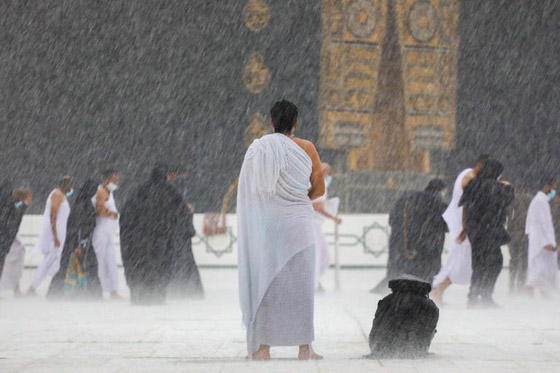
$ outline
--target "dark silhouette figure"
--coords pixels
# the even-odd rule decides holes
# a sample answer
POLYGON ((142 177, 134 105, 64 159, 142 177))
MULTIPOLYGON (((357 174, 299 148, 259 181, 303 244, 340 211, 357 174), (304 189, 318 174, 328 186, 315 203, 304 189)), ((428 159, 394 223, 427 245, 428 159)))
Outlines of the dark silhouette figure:
POLYGON ((161 304, 165 302, 166 288, 172 274, 172 265, 174 257, 173 239, 176 231, 183 202, 183 198, 177 198, 174 188, 167 181, 167 166, 160 165, 154 168, 147 182, 134 191, 126 202, 121 212, 120 226, 121 250, 126 280, 131 292, 131 303, 148 305, 153 304, 161 304))
POLYGON ((503 166, 499 161, 490 159, 482 167, 480 172, 466 187, 460 203, 466 210, 466 232, 472 246, 472 265, 473 271, 470 290, 468 297, 470 306, 495 306, 492 296, 497 279, 503 266, 503 257, 500 246, 510 242, 510 237, 505 228, 507 213, 507 207, 514 201, 514 188, 508 183, 499 180, 503 170, 503 166))
POLYGON ((433 301, 429 299, 428 295, 431 290, 431 284, 411 275, 404 275, 388 282, 392 293, 379 301, 369 338, 369 345, 371 352, 367 357, 375 359, 382 358, 419 358, 426 355, 436 331, 437 324, 439 317, 439 310, 433 301))

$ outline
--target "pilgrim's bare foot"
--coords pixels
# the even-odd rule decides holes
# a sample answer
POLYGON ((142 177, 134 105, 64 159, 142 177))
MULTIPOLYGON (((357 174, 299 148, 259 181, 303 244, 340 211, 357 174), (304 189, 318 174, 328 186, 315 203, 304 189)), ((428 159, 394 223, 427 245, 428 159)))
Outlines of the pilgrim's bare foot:
POLYGON ((299 349, 298 359, 301 360, 322 360, 323 356, 320 355, 310 351, 309 345, 301 345, 299 349))
POLYGON ((110 294, 110 298, 111 300, 115 300, 119 301, 125 299, 116 292, 111 292, 110 294))
POLYGON ((254 353, 253 354, 253 360, 262 361, 270 360, 270 347, 265 345, 261 345, 259 349, 254 353))

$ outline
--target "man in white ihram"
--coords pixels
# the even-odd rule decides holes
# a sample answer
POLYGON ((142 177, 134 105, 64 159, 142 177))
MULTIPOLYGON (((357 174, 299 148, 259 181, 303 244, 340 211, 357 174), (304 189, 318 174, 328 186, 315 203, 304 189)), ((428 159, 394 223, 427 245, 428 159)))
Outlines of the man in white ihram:
POLYGON ((288 101, 276 102, 271 111, 272 126, 274 133, 255 140, 246 153, 239 178, 237 207, 238 223, 238 255, 240 300, 244 324, 247 329, 247 341, 248 357, 255 360, 270 360, 270 346, 299 346, 299 360, 323 359, 313 351, 311 344, 314 339, 314 296, 315 240, 312 201, 324 194, 325 188, 319 156, 312 143, 291 136, 297 127, 297 107, 288 101))
POLYGON ((546 180, 543 184, 541 189, 536 195, 531 202, 527 213, 526 230, 528 237, 529 244, 528 249, 528 268, 526 288, 531 296, 535 288, 541 290, 545 296, 549 294, 545 293, 551 289, 559 289, 557 246, 549 202, 556 194, 557 183, 553 180, 546 180))
POLYGON ((430 296, 438 306, 442 306, 443 302, 443 294, 448 287, 453 283, 458 284, 470 284, 472 273, 472 259, 471 244, 467 237, 461 242, 456 241, 463 232, 463 207, 459 205, 464 189, 471 180, 475 178, 484 163, 491 158, 489 154, 480 155, 474 168, 468 168, 462 171, 458 176, 454 185, 452 199, 448 207, 442 216, 447 224, 449 230, 450 240, 450 245, 449 254, 445 263, 439 273, 434 277, 433 284, 433 289, 430 296))
POLYGON ((98 273, 101 285, 104 292, 109 292, 112 299, 120 299, 118 292, 119 287, 118 274, 118 269, 116 259, 116 250, 114 241, 116 232, 118 228, 118 220, 119 216, 113 195, 113 192, 118 188, 119 176, 115 170, 108 170, 103 172, 103 180, 92 200, 97 213, 96 224, 92 238, 92 243, 98 263, 98 273))

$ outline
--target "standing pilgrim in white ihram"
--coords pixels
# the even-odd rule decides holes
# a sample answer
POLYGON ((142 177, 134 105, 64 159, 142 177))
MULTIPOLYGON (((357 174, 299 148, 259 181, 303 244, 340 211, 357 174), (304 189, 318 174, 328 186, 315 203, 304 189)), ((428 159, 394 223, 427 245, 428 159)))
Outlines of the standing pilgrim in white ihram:
POLYGON ((340 199, 336 197, 328 199, 328 187, 332 179, 332 169, 329 164, 323 162, 321 166, 323 174, 325 178, 325 194, 321 197, 313 201, 313 207, 315 211, 314 216, 314 223, 316 239, 316 257, 315 280, 315 287, 319 292, 323 292, 324 290, 320 282, 321 276, 325 273, 329 266, 330 262, 329 246, 323 231, 323 226, 326 218, 335 222, 335 224, 341 224, 342 220, 337 216, 340 199))
POLYGON ((312 351, 311 344, 314 339, 314 295, 315 241, 312 200, 324 194, 324 183, 319 157, 313 144, 291 136, 297 125, 297 108, 291 102, 276 102, 271 111, 272 122, 275 133, 255 140, 246 153, 239 177, 237 210, 238 218, 238 251, 240 300, 244 324, 247 329, 247 341, 248 357, 257 360, 270 360, 270 346, 299 346, 299 359, 303 360, 323 358, 312 351))
POLYGON ((53 190, 48 197, 43 217, 43 228, 38 240, 33 250, 32 257, 40 250, 44 257, 36 272, 30 288, 27 293, 30 295, 36 295, 36 289, 47 275, 54 276, 60 267, 60 259, 66 236, 67 221, 70 213, 70 207, 67 198, 73 194, 73 182, 71 176, 64 176, 61 181, 59 187, 53 190))
POLYGON ((543 189, 537 193, 530 204, 527 215, 526 228, 526 233, 529 237, 528 256, 528 268, 526 288, 531 295, 536 287, 546 296, 548 290, 559 288, 557 243, 555 238, 555 234, 549 202, 556 194, 556 190, 557 184, 553 180, 549 180, 544 183, 543 189))
POLYGON ((460 243, 456 240, 463 231, 463 207, 458 205, 465 187, 477 174, 485 161, 491 158, 487 155, 481 155, 478 160, 476 165, 473 169, 469 168, 462 171, 458 176, 454 184, 452 199, 446 210, 442 215, 449 229, 450 241, 449 253, 445 263, 438 274, 434 277, 433 284, 433 290, 430 295, 439 307, 443 305, 443 292, 453 283, 466 285, 470 283, 472 274, 472 254, 470 241, 467 238, 460 243))
POLYGON ((119 180, 119 176, 115 170, 103 171, 103 183, 98 188, 97 194, 92 198, 92 202, 96 209, 97 215, 95 228, 92 237, 92 243, 96 256, 98 264, 98 274, 103 291, 109 292, 112 299, 118 299, 122 298, 118 294, 119 285, 118 274, 118 268, 116 258, 115 236, 118 228, 118 220, 119 216, 114 198, 113 193, 118 187, 119 180))

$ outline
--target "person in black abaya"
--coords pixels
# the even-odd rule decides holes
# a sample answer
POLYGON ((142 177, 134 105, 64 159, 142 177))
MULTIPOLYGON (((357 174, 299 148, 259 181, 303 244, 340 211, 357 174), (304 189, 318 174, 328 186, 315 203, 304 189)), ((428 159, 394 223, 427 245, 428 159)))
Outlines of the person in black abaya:
POLYGON ((435 334, 439 316, 439 310, 433 301, 429 299, 428 295, 431 290, 431 284, 411 275, 402 275, 388 282, 392 293, 379 301, 369 336, 369 345, 371 353, 365 357, 373 359, 388 358, 397 358, 404 359, 424 357, 428 352, 430 345, 435 334))
POLYGON ((387 291, 387 282, 403 274, 410 274, 430 283, 441 268, 441 257, 447 226, 442 216, 447 206, 441 199, 446 189, 445 183, 439 179, 432 179, 424 190, 406 194, 397 201, 390 213, 389 222, 391 229, 391 234, 389 242, 389 255, 387 267, 387 276, 371 292, 383 293, 387 291))
POLYGON ((127 283, 131 292, 131 303, 148 305, 153 304, 161 304, 165 302, 166 288, 170 279, 173 260, 174 256, 173 237, 179 221, 179 213, 183 200, 176 198, 173 188, 167 181, 167 167, 160 165, 153 169, 147 182, 134 191, 124 205, 121 214, 120 222, 121 252, 127 283))
POLYGON ((174 250, 171 271, 170 281, 167 287, 167 297, 199 299, 204 298, 204 291, 199 271, 192 250, 192 238, 197 234, 193 224, 193 212, 184 197, 184 194, 177 185, 177 181, 186 176, 185 172, 181 169, 177 167, 169 171, 168 180, 172 187, 175 199, 182 201, 178 209, 178 222, 173 239, 173 244, 174 250))
POLYGON ((510 238, 505 228, 507 213, 507 207, 514 201, 514 189, 507 181, 500 181, 503 170, 503 166, 499 161, 491 159, 486 162, 478 174, 466 187, 459 205, 464 206, 465 230, 460 234, 459 239, 463 240, 468 236, 472 246, 472 263, 473 271, 470 290, 468 297, 468 306, 473 307, 481 306, 486 307, 495 306, 492 296, 496 282, 503 265, 503 256, 501 250, 501 246, 509 242, 510 238))
POLYGON ((92 180, 87 180, 80 189, 73 205, 68 219, 66 239, 61 256, 60 264, 60 268, 53 278, 49 286, 47 294, 47 298, 52 299, 58 299, 71 297, 75 298, 96 299, 102 299, 102 291, 98 274, 98 265, 91 241, 96 222, 96 211, 91 199, 97 192, 98 183, 92 180), (80 265, 86 280, 84 284, 76 288, 72 295, 65 294, 65 282, 70 260, 73 253, 77 256, 80 265))
POLYGON ((13 231, 14 221, 16 218, 16 209, 13 197, 13 186, 11 182, 7 181, 0 182, 0 277, 3 270, 5 259, 15 238, 15 234, 12 235, 13 231))

